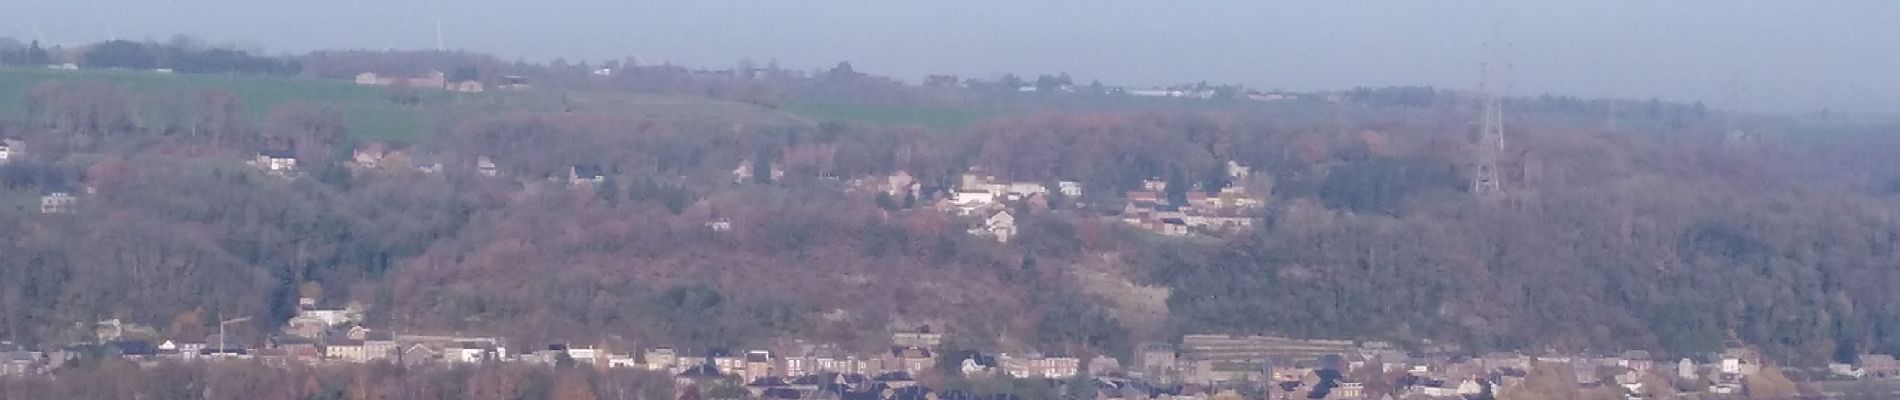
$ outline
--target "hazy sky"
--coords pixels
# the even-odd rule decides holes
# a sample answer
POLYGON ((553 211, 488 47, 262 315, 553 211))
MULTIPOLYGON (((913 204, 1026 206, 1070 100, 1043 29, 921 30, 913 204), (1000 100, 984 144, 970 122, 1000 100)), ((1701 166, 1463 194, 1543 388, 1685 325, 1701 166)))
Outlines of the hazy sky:
POLYGON ((1298 90, 1413 84, 1475 89, 1483 43, 1492 36, 1494 21, 1510 44, 1511 92, 1692 100, 1759 110, 1806 111, 1824 108, 1889 113, 1900 107, 1900 1, 1603 0, 1583 1, 1347 1, 957 0, 953 1, 687 0, 677 1, 567 0, 0 0, 0 35, 62 43, 91 42, 111 37, 161 40, 183 32, 215 43, 240 42, 281 53, 333 48, 434 48, 436 20, 441 19, 448 46, 531 60, 603 60, 635 55, 645 62, 669 61, 688 66, 728 67, 745 58, 807 69, 849 60, 859 70, 916 81, 929 72, 981 76, 1065 71, 1080 79, 1098 78, 1109 84, 1146 85, 1201 81, 1298 90))

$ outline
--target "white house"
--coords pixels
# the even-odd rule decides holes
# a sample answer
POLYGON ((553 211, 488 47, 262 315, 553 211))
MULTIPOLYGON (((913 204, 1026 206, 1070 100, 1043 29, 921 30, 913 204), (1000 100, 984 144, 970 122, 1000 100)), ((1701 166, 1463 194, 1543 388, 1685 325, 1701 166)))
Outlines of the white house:
POLYGON ((1165 192, 1167 188, 1167 182, 1159 179, 1149 179, 1143 181, 1142 188, 1144 191, 1153 192, 1165 192))
POLYGON ((1082 196, 1082 188, 1080 182, 1068 181, 1058 181, 1058 191, 1065 196, 1071 198, 1076 198, 1082 196))
POLYGON ((484 352, 483 349, 464 346, 460 348, 452 349, 450 352, 451 357, 446 358, 451 362, 466 363, 477 363, 482 361, 484 352))
POLYGON ((1244 179, 1249 177, 1251 172, 1250 167, 1242 165, 1232 160, 1226 161, 1226 170, 1230 178, 1237 179, 1244 179))
POLYGON ((582 365, 596 365, 609 355, 604 351, 590 347, 583 348, 569 348, 565 351, 571 359, 577 364, 582 365))
POLYGON ((298 316, 310 318, 314 320, 330 326, 339 326, 348 323, 357 321, 355 313, 349 310, 337 309, 325 310, 315 309, 299 311, 298 316))
POLYGON ((16 139, 6 138, 8 139, 0 139, 0 165, 5 164, 11 160, 24 153, 25 146, 23 141, 16 139))
POLYGON ((639 363, 637 363, 635 358, 629 355, 612 355, 608 357, 607 362, 609 368, 634 368, 639 367, 639 363))
POLYGON ((588 187, 597 186, 601 184, 605 181, 604 170, 601 166, 593 164, 577 164, 570 167, 570 185, 577 187, 588 187))
POLYGON ((644 350, 642 356, 645 366, 648 370, 657 371, 672 371, 678 360, 678 356, 675 350, 668 348, 652 348, 644 350))
POLYGON ((1173 90, 1162 88, 1159 89, 1152 88, 1148 89, 1129 89, 1124 92, 1133 96, 1154 97, 1181 97, 1185 96, 1185 92, 1178 90, 1173 90))
POLYGON ((40 212, 43 214, 61 214, 71 212, 73 207, 77 202, 77 198, 66 192, 60 191, 46 193, 42 197, 40 203, 40 212))
POLYGON ((269 151, 259 152, 256 158, 253 162, 253 165, 264 171, 272 173, 282 174, 295 172, 297 168, 297 160, 293 152, 287 151, 273 150, 269 151))
POLYGON ((887 177, 884 192, 894 197, 900 197, 912 193, 915 178, 906 171, 901 170, 887 177))
POLYGON ((498 340, 491 338, 457 338, 443 354, 443 361, 453 363, 478 363, 490 360, 507 360, 509 356, 506 348, 500 345, 498 340))
POLYGON ((1482 393, 1483 387, 1476 380, 1466 379, 1461 382, 1456 388, 1457 393, 1461 395, 1474 395, 1482 393))
POLYGON ((1001 187, 1011 198, 1022 198, 1037 194, 1043 194, 1047 193, 1046 187, 1040 183, 1034 182, 1013 182, 1001 187))
MULTIPOLYGON (((749 183, 754 177, 754 164, 748 159, 742 159, 739 164, 732 172, 735 183, 749 183)), ((781 165, 777 163, 773 163, 770 167, 769 173, 772 182, 776 182, 785 176, 785 171, 781 165)))
POLYGON ((995 214, 988 218, 981 226, 971 229, 969 233, 979 236, 991 238, 1001 243, 1007 243, 1016 233, 1016 225, 1014 221, 1014 217, 1006 211, 1002 211, 995 214))
POLYGON ((950 198, 950 204, 958 210, 959 214, 966 215, 975 211, 992 205, 997 202, 996 195, 993 193, 982 191, 960 191, 952 194, 950 198))
POLYGON ((1044 357, 1032 359, 1029 362, 1031 370, 1041 372, 1037 375, 1047 378, 1055 378, 1060 379, 1073 377, 1080 373, 1080 359, 1072 357, 1044 357))
POLYGON ((477 161, 477 172, 481 175, 487 177, 493 177, 498 175, 498 167, 488 156, 478 156, 477 161))
POLYGON ((978 364, 974 358, 966 359, 961 363, 960 368, 961 373, 965 375, 972 375, 986 371, 986 369, 978 364))

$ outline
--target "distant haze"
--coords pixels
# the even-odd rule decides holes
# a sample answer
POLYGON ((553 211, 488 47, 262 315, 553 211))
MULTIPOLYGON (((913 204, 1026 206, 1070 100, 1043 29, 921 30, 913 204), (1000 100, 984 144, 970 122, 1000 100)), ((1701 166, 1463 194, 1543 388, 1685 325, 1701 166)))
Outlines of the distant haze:
POLYGON ((683 66, 726 68, 744 58, 807 70, 849 60, 859 70, 916 82, 931 72, 981 77, 1067 72, 1079 79, 1134 86, 1202 81, 1299 90, 1405 85, 1476 88, 1482 44, 1492 36, 1494 21, 1512 47, 1512 94, 1554 93, 1590 97, 1659 98, 1766 111, 1844 110, 1892 114, 1900 97, 1900 1, 1345 1, 1033 1, 1011 0, 897 1, 697 0, 693 1, 469 0, 449 1, 97 0, 75 1, 0 0, 0 34, 26 40, 42 34, 53 44, 72 44, 117 38, 162 40, 183 33, 215 43, 243 43, 278 53, 343 48, 434 49, 437 18, 442 20, 447 46, 495 54, 506 59, 595 61, 637 56, 644 63, 672 62, 683 66))

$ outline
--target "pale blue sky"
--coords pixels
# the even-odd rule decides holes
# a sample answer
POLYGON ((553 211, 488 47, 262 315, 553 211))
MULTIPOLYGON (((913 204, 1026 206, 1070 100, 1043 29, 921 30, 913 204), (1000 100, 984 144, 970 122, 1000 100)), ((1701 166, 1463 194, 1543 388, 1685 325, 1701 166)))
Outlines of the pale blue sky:
POLYGON ((1075 76, 1131 85, 1200 81, 1303 90, 1411 84, 1475 88, 1482 45, 1497 20, 1512 48, 1512 92, 1705 101, 1713 105, 1727 104, 1732 81, 1743 108, 1782 111, 1833 109, 1893 113, 1900 101, 1900 1, 1609 0, 1605 1, 1148 1, 1126 0, 1058 1, 1012 0, 904 1, 697 0, 673 1, 546 0, 384 0, 0 0, 0 35, 31 39, 35 26, 52 43, 78 43, 108 38, 161 39, 183 32, 215 42, 245 42, 279 53, 329 48, 434 48, 435 19, 442 18, 449 46, 535 60, 603 60, 635 55, 648 62, 668 61, 689 66, 732 66, 740 59, 777 60, 787 67, 814 68, 849 59, 858 69, 914 81, 931 72, 969 76, 1066 71, 1075 76))

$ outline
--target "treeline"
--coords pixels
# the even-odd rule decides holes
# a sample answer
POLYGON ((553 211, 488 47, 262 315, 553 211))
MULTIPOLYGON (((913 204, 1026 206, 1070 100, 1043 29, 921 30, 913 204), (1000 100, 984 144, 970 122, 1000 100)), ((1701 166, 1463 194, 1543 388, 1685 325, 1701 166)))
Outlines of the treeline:
POLYGON ((0 65, 27 67, 38 67, 60 63, 72 63, 85 68, 110 68, 144 70, 165 69, 182 73, 282 75, 295 75, 302 68, 296 58, 255 55, 248 51, 222 46, 208 46, 192 38, 181 36, 164 43, 121 40, 104 41, 75 48, 43 48, 41 43, 34 41, 23 44, 13 39, 0 39, 0 65))
POLYGON ((227 48, 205 47, 186 40, 166 44, 115 40, 95 44, 83 50, 79 59, 80 66, 88 68, 163 69, 187 73, 225 73, 271 75, 295 75, 301 67, 295 59, 255 56, 245 51, 227 48))
POLYGON ((48 65, 53 60, 51 52, 45 48, 36 40, 28 42, 22 42, 9 38, 0 38, 0 65, 9 66, 22 66, 35 67, 48 65))

